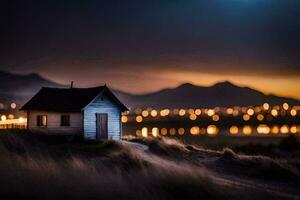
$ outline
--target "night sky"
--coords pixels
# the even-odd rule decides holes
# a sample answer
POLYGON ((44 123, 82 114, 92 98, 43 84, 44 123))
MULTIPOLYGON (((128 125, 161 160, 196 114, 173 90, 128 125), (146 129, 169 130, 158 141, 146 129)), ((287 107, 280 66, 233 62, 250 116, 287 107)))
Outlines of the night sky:
POLYGON ((74 80, 77 87, 94 86, 106 83, 115 88, 135 93, 141 93, 158 90, 165 87, 173 87, 185 82, 189 82, 199 85, 210 85, 216 82, 227 80, 240 85, 247 85, 267 93, 272 93, 300 98, 300 0, 168 0, 162 1, 152 0, 146 1, 140 0, 132 1, 128 0, 86 1, 67 0, 33 1, 3 1, 1 8, 0 66, 1 70, 19 73, 27 73, 36 72, 49 79, 65 84, 74 80))

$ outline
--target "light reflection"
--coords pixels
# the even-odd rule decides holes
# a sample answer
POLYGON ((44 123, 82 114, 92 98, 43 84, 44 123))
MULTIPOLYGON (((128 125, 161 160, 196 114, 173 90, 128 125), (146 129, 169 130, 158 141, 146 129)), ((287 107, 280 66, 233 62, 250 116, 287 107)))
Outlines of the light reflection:
POLYGON ((171 128, 169 131, 170 135, 175 135, 176 133, 176 129, 175 128, 171 128))

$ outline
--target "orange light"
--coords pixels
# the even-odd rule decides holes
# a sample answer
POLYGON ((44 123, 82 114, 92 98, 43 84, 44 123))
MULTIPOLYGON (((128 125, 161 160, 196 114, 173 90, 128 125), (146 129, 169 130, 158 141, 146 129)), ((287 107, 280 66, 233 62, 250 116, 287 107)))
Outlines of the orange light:
POLYGON ((152 110, 151 113, 150 113, 152 117, 156 117, 158 113, 157 112, 156 110, 152 110))
POLYGON ((185 133, 185 129, 183 128, 179 128, 178 130, 178 134, 181 135, 183 135, 185 133))
POLYGON ((220 119, 219 115, 213 115, 212 117, 213 121, 219 121, 219 117, 220 119))
POLYGON ((170 135, 175 135, 176 133, 176 129, 174 128, 172 128, 170 130, 169 129, 170 135))
POLYGON ((286 110, 290 109, 289 108, 289 104, 288 103, 284 103, 283 105, 283 109, 286 110))
POLYGON ((162 128, 161 131, 162 136, 163 135, 167 135, 167 129, 166 128, 162 128))
POLYGON ((195 114, 199 116, 200 114, 201 116, 201 109, 196 109, 195 112, 195 114))
POLYGON ((197 126, 195 126, 190 129, 190 133, 193 135, 198 135, 200 132, 200 128, 197 126))
POLYGON ((17 104, 13 102, 13 104, 12 102, 10 106, 12 109, 16 109, 17 105, 17 104))
POLYGON ((207 127, 207 134, 210 135, 214 135, 218 133, 218 129, 215 125, 211 125, 207 127))
POLYGON ((244 126, 243 129, 243 133, 246 135, 250 135, 252 132, 252 128, 251 127, 247 125, 248 126, 244 126))
POLYGON ((265 110, 269 110, 270 107, 268 103, 264 103, 263 106, 264 111, 265 110))
POLYGON ((257 117, 258 120, 260 121, 264 120, 264 115, 260 114, 258 114, 257 117))
POLYGON ((152 128, 152 133, 153 137, 158 137, 159 135, 159 129, 157 127, 153 127, 155 128, 152 128))
POLYGON ((193 121, 197 119, 197 115, 195 114, 191 114, 189 117, 189 119, 193 121))
POLYGON ((128 121, 128 117, 126 116, 122 116, 121 119, 122 123, 127 123, 128 121))
POLYGON ((149 116, 149 112, 146 110, 145 109, 142 113, 143 118, 144 117, 148 117, 149 116))
POLYGON ((272 116, 276 117, 277 115, 278 117, 278 111, 276 109, 272 109, 271 112, 272 116))
POLYGON ((142 135, 143 137, 147 137, 148 135, 148 128, 144 127, 143 129, 142 127, 142 135))
POLYGON ((247 110, 247 114, 251 116, 254 115, 254 110, 251 108, 247 110))
POLYGON ((240 129, 236 126, 234 126, 230 127, 230 130, 229 130, 231 134, 235 135, 238 134, 239 130, 240 129))
POLYGON ((287 125, 283 125, 280 129, 280 131, 282 134, 286 134, 289 133, 289 127, 287 125))
POLYGON ((244 121, 249 121, 250 120, 250 116, 248 114, 244 114, 243 117, 244 121))
POLYGON ((207 112, 207 115, 211 117, 212 116, 216 113, 215 112, 213 109, 209 109, 207 112))
POLYGON ((142 116, 137 116, 136 118, 136 122, 141 123, 143 120, 142 116))
POLYGON ((180 116, 184 116, 186 113, 187 112, 183 109, 181 109, 180 108, 179 113, 180 116))

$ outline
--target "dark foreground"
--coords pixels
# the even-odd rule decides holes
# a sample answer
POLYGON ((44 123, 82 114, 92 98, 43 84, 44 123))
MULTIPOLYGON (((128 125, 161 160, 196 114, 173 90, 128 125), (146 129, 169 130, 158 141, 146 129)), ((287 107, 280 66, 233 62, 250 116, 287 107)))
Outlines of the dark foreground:
POLYGON ((292 199, 300 199, 300 155, 298 151, 283 151, 278 148, 278 155, 273 158, 264 156, 249 156, 234 153, 230 148, 219 151, 209 150, 194 146, 181 143, 173 139, 155 139, 129 138, 124 142, 105 141, 107 142, 70 141, 60 138, 36 136, 20 132, 22 133, 0 133, 0 199, 24 198, 37 199, 150 199, 292 199))

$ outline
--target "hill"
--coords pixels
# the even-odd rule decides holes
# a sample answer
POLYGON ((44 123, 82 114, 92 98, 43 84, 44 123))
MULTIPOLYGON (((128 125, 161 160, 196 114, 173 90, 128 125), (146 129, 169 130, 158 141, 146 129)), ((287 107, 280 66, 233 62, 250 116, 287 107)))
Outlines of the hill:
MULTIPOLYGON (((286 102, 293 104, 300 104, 299 100, 271 95, 266 95, 259 91, 246 87, 240 87, 229 82, 221 82, 209 87, 197 86, 189 83, 183 84, 175 88, 170 88, 151 93, 140 95, 131 94, 117 90, 114 90, 115 94, 130 108, 141 107, 150 107, 160 108, 167 107, 171 108, 180 107, 211 107, 222 106, 220 107, 237 106, 260 105, 266 102, 268 102, 273 105, 277 105, 286 102)), ((16 101, 18 105, 22 105, 27 101, 42 87, 67 87, 46 79, 35 73, 26 75, 11 74, 11 73, 0 71, 0 102, 9 105, 12 101, 16 101)))

